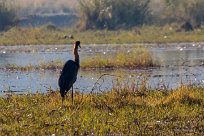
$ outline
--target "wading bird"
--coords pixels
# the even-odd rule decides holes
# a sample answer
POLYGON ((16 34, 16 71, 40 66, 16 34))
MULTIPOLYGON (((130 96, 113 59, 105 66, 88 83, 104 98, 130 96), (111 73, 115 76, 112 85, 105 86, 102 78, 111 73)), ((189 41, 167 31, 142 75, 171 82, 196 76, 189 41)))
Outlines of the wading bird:
POLYGON ((77 78, 77 74, 80 66, 79 62, 78 47, 80 47, 81 49, 80 42, 81 41, 76 41, 73 49, 73 53, 75 58, 74 62, 73 60, 68 60, 65 64, 63 68, 60 76, 58 82, 60 88, 60 92, 62 99, 62 104, 65 98, 66 93, 72 88, 72 104, 73 102, 73 85, 75 82, 77 78))

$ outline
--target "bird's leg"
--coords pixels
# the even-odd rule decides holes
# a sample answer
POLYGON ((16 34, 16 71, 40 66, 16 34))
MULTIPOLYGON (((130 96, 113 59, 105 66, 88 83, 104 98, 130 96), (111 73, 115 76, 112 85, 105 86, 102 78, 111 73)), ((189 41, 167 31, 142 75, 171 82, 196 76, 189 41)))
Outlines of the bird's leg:
POLYGON ((66 97, 62 97, 62 107, 65 99, 65 98, 66 97))
POLYGON ((73 88, 73 84, 72 87, 72 95, 71 93, 72 100, 72 104, 74 104, 74 99, 73 88))

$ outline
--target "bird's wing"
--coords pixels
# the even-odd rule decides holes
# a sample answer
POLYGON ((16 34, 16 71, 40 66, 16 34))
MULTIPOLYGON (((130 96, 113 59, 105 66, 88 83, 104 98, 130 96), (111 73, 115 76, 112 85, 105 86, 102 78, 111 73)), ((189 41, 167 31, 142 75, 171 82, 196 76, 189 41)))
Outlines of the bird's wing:
POLYGON ((66 62, 62 70, 59 80, 59 84, 60 88, 64 88, 65 90, 69 90, 73 84, 76 80, 77 79, 77 75, 79 67, 76 65, 74 61, 70 60, 66 62))

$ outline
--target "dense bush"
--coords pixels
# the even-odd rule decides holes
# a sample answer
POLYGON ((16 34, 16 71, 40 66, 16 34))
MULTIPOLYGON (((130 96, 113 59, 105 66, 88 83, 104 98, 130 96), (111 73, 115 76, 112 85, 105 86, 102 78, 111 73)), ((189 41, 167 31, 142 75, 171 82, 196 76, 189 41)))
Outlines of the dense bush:
POLYGON ((194 24, 195 25, 199 25, 203 22, 204 22, 204 1, 202 0, 164 0, 163 7, 161 10, 160 14, 154 15, 158 17, 160 22, 160 23, 164 24, 171 23, 183 23, 188 21, 194 24))
POLYGON ((146 24, 151 25, 163 25, 175 23, 178 24, 183 24, 189 21, 195 27, 199 27, 204 21, 204 1, 202 0, 144 0, 80 0, 80 24, 82 28, 89 29, 95 28, 98 29, 107 29, 128 28, 138 26, 146 24))
POLYGON ((129 27, 141 25, 145 23, 146 19, 149 15, 148 5, 149 1, 150 0, 80 0, 80 9, 81 21, 80 19, 81 24, 80 24, 82 27, 87 29, 92 28, 97 28, 102 29, 106 28, 109 29, 124 28, 129 28, 129 27))
MULTIPOLYGON (((129 28, 137 26, 146 25, 157 25, 159 26, 169 24, 179 24, 179 26, 188 23, 194 27, 192 28, 199 27, 203 24, 204 20, 204 0, 78 0, 79 2, 80 23, 80 27, 84 29, 109 29, 111 30, 121 28, 129 28)), ((13 8, 18 8, 17 4, 12 3, 17 0, 0 0, 0 30, 3 30, 13 25, 16 21, 16 17, 13 8), (16 5, 12 6, 9 5, 16 5)), ((21 8, 17 10, 18 12, 22 11, 26 11, 30 13, 43 13, 44 9, 47 13, 48 10, 47 6, 36 5, 35 9, 42 9, 37 12, 32 12, 32 9, 30 9, 30 4, 24 5, 26 10, 22 10, 22 4, 20 4, 21 8)), ((55 4, 60 5, 55 8, 53 7, 50 13, 59 12, 59 7, 61 7, 60 11, 64 9, 63 2, 49 2, 49 0, 43 0, 49 5, 55 4)))
POLYGON ((0 0, 0 30, 3 30, 9 27, 10 26, 11 26, 15 23, 16 17, 14 12, 13 9, 9 8, 7 4, 7 1, 6 0, 2 0, 1 2, 0 0))

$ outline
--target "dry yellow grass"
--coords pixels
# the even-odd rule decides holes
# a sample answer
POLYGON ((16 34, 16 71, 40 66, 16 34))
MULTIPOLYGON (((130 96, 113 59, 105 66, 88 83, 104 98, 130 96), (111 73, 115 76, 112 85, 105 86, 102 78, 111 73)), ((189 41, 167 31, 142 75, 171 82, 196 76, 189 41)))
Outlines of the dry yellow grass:
POLYGON ((1 97, 0 100, 0 133, 3 135, 77 135, 203 135, 204 133, 203 129, 204 125, 203 119, 204 117, 204 88, 183 86, 175 90, 167 92, 166 91, 152 90, 144 89, 126 85, 124 86, 117 85, 109 91, 102 93, 83 94, 79 92, 75 93, 74 105, 71 104, 71 100, 67 99, 62 107, 59 92, 51 91, 45 94, 12 95, 7 97, 1 97))

